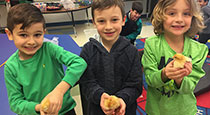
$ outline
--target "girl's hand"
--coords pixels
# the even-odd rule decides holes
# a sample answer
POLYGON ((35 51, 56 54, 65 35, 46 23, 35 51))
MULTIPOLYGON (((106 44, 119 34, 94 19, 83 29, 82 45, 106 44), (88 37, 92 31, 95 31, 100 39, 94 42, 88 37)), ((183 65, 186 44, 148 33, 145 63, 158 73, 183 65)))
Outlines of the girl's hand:
POLYGON ((174 68, 173 65, 174 60, 172 61, 169 63, 168 63, 163 72, 163 74, 166 78, 175 80, 178 79, 182 79, 185 75, 186 77, 186 72, 187 72, 186 68, 174 68))
POLYGON ((115 110, 107 110, 104 105, 104 100, 110 98, 110 95, 106 94, 108 93, 103 93, 101 97, 100 105, 103 111, 106 115, 115 115, 115 110))
POLYGON ((161 78, 166 78, 175 80, 175 81, 178 86, 178 88, 181 84, 184 77, 189 75, 192 71, 192 63, 190 62, 186 62, 184 66, 184 68, 174 68, 173 65, 174 60, 170 62, 163 70, 163 76, 165 76, 161 78))
POLYGON ((188 76, 192 71, 192 63, 190 62, 186 62, 184 66, 185 70, 186 68, 186 72, 185 76, 188 76))

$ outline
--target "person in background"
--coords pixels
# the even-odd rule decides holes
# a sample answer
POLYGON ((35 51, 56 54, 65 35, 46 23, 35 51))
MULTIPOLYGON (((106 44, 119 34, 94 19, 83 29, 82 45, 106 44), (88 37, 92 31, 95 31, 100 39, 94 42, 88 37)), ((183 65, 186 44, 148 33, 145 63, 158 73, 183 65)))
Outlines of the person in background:
POLYGON ((153 15, 151 20, 154 27, 154 31, 156 35, 148 38, 146 40, 144 48, 144 53, 142 59, 143 68, 145 75, 146 82, 148 86, 147 94, 146 111, 147 115, 195 115, 197 111, 196 100, 193 92, 197 83, 198 83, 199 79, 205 75, 205 73, 202 67, 207 56, 208 50, 207 46, 196 41, 192 39, 196 34, 204 28, 203 19, 200 13, 199 6, 195 0, 159 0, 154 10, 153 15), (184 63, 184 67, 178 68, 174 68, 174 61, 172 57, 178 53, 185 56, 187 56, 182 59, 191 58, 191 62, 190 60, 184 63))
POLYGON ((208 5, 209 0, 197 0, 197 1, 199 4, 201 8, 207 5, 208 5))
POLYGON ((207 42, 210 38, 210 6, 208 4, 209 0, 198 0, 199 4, 200 4, 202 13, 203 13, 204 23, 206 27, 202 30, 203 31, 199 33, 199 37, 198 41, 201 43, 202 43, 206 44, 207 42))
POLYGON ((77 81, 78 81, 85 70, 87 65, 85 61, 80 57, 70 52, 65 50, 61 47, 52 43, 48 42, 43 42, 44 38, 45 31, 45 21, 43 16, 40 10, 35 6, 28 3, 22 3, 14 6, 8 11, 7 26, 6 33, 9 39, 14 41, 14 43, 18 50, 8 59, 4 67, 5 84, 7 89, 9 104, 12 111, 18 114, 25 115, 32 115, 40 113, 43 115, 46 114, 50 114, 57 115, 55 114, 70 115, 76 115, 74 109, 76 104, 70 94, 70 88, 74 86, 77 81), (47 99, 50 103, 46 112, 41 108, 41 104, 46 101, 47 99), (67 68, 64 75, 63 65, 67 66, 67 68))
POLYGON ((142 27, 142 20, 140 18, 141 14, 143 10, 143 6, 141 2, 133 2, 132 5, 132 7, 129 12, 126 13, 125 25, 122 28, 122 30, 120 34, 121 36, 125 36, 126 38, 126 39, 130 40, 130 43, 134 45, 134 41, 135 42, 137 36, 141 33, 142 27))
POLYGON ((137 104, 136 99, 141 95, 142 89, 142 73, 140 59, 137 49, 124 37, 120 35, 121 29, 125 22, 124 18, 125 16, 124 7, 124 3, 120 0, 94 0, 92 3, 91 10, 93 19, 93 23, 97 29, 101 39, 101 43, 94 39, 90 37, 90 41, 83 46, 80 56, 87 62, 88 66, 86 70, 81 78, 79 82, 82 92, 82 96, 85 96, 88 104, 87 115, 103 115, 107 114, 114 115, 136 115, 137 104), (104 100, 110 98, 112 94, 119 99, 120 104, 119 108, 115 109, 106 109, 104 104, 104 100))

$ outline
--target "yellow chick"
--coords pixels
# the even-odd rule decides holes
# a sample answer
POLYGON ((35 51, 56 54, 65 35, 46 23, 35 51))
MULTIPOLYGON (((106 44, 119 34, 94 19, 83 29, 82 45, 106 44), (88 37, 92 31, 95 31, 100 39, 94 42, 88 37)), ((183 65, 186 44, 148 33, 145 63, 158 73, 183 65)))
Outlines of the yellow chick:
POLYGON ((119 98, 113 95, 111 96, 110 97, 110 98, 104 100, 104 105, 107 110, 112 110, 117 109, 120 105, 120 103, 119 98))
POLYGON ((180 53, 178 53, 173 56, 173 57, 175 61, 174 62, 174 68, 184 68, 184 64, 187 62, 191 62, 192 61, 191 58, 189 58, 185 56, 180 53))
POLYGON ((47 113, 50 105, 50 103, 49 99, 47 99, 43 100, 43 102, 41 104, 41 110, 42 110, 47 113))

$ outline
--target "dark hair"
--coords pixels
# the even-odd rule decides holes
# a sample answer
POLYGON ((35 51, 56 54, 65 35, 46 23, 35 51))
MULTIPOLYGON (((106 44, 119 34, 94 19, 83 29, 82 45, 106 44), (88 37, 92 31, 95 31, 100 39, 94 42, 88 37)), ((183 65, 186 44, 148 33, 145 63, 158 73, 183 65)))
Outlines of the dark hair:
POLYGON ((204 2, 209 2, 209 0, 204 0, 204 2))
POLYGON ((132 10, 136 10, 139 14, 141 14, 143 10, 143 6, 141 2, 133 2, 132 5, 132 10))
POLYGON ((93 20, 94 20, 94 10, 98 9, 99 10, 103 10, 109 8, 113 6, 118 6, 120 9, 122 14, 122 18, 124 18, 125 15, 124 4, 122 1, 123 0, 93 0, 92 4, 91 5, 91 12, 93 20))
POLYGON ((25 29, 25 28, 30 26, 32 24, 41 22, 42 24, 43 22, 43 27, 45 30, 45 21, 43 16, 40 10, 41 9, 39 9, 35 6, 31 4, 27 3, 20 3, 22 4, 18 4, 12 7, 11 8, 8 13, 7 22, 7 27, 11 32, 11 34, 16 25, 21 24, 22 24, 22 25, 21 29, 25 29))

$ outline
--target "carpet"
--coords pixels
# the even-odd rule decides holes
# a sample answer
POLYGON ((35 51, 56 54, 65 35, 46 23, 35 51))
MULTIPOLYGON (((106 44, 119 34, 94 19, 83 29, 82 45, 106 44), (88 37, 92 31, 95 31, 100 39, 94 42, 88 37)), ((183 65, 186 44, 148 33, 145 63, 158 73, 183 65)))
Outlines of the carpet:
MULTIPOLYGON (((207 76, 209 80, 210 74, 209 70, 210 68, 210 56, 207 56, 205 63, 203 67, 204 71, 206 71, 206 75, 203 77, 202 78, 197 85, 195 90, 197 91, 202 90, 202 92, 197 95, 196 94, 197 104, 197 109, 198 107, 197 114, 195 115, 210 115, 210 83, 208 80, 206 83, 207 76)), ((143 76, 143 90, 142 94, 137 100, 137 104, 138 104, 136 112, 137 114, 135 115, 146 115, 145 109, 146 101, 147 86, 144 75, 143 76)), ((143 51, 144 49, 144 45, 146 38, 141 38, 136 40, 136 47, 138 50, 139 51, 143 51)), ((206 44, 210 50, 210 42, 209 40, 206 44)))

